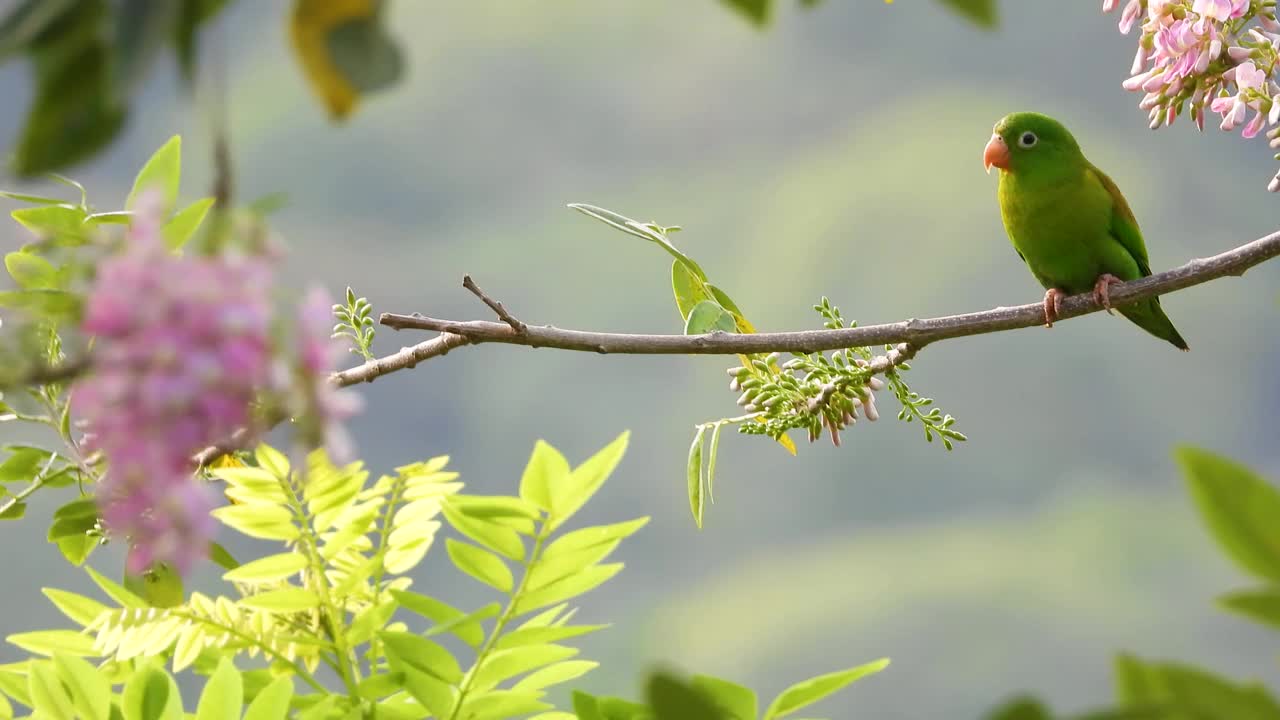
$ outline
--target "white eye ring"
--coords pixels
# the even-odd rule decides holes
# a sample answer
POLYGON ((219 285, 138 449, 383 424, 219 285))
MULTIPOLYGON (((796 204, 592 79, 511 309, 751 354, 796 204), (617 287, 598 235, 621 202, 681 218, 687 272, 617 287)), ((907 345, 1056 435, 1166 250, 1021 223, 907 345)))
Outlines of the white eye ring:
POLYGON ((1028 131, 1020 135, 1018 139, 1018 145, 1023 148, 1030 148, 1035 146, 1038 142, 1038 138, 1035 133, 1028 131))

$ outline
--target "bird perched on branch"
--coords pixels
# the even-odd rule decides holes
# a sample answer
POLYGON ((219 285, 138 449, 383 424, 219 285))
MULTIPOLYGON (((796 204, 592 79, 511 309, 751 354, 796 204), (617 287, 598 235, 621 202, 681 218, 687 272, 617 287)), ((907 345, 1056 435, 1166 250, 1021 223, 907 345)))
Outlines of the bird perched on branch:
MULTIPOLYGON (((1060 122, 1039 113, 1019 112, 1005 116, 996 125, 982 157, 988 174, 993 166, 1000 169, 998 196, 1004 226, 1016 251, 1045 289, 1044 308, 1046 325, 1051 327, 1059 312, 1062 299, 1068 295, 1092 291, 1096 300, 1111 313, 1110 285, 1151 275, 1146 248, 1135 216, 1114 181, 1086 159, 1075 139, 1060 122)), ((1185 351, 1189 347, 1160 306, 1158 297, 1116 307, 1119 313, 1149 333, 1185 351)))

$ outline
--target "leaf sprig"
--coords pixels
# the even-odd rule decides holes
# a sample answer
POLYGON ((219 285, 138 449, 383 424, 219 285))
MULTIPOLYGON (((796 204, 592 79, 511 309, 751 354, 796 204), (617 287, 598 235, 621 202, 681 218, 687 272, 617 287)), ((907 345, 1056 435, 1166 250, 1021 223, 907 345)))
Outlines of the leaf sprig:
POLYGON ((345 297, 345 304, 333 304, 333 312, 338 321, 333 330, 333 338, 348 338, 352 346, 349 351, 360 356, 367 361, 374 359, 371 347, 375 334, 376 325, 372 315, 372 306, 366 298, 356 296, 352 288, 348 286, 345 297))

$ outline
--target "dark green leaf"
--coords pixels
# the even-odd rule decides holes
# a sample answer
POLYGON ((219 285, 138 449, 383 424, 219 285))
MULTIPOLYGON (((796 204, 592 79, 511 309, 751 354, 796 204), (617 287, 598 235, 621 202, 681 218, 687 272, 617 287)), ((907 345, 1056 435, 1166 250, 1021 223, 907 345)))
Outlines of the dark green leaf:
POLYGON ((1206 525, 1222 547, 1243 568, 1267 580, 1280 581, 1280 492, 1248 468, 1223 457, 1191 447, 1182 447, 1175 454, 1184 471, 1191 494, 1206 525))
POLYGON ((133 92, 144 78, 161 49, 170 38, 178 20, 182 2, 173 0, 157 3, 150 0, 120 0, 120 5, 115 14, 116 22, 114 42, 117 84, 121 91, 127 94, 133 92))
POLYGON ((393 86, 401 78, 404 63, 401 52, 386 31, 380 13, 366 18, 358 18, 333 28, 325 39, 332 62, 354 87, 364 95, 393 86))
POLYGON ((721 0, 726 4, 741 14, 758 27, 766 26, 770 18, 772 0, 721 0))
POLYGON ((215 542, 211 542, 209 549, 209 558, 216 564, 226 570, 234 570, 240 565, 223 546, 215 542))
POLYGON ((653 713, 654 720, 732 720, 730 716, 724 712, 720 706, 702 693, 670 674, 660 671, 650 675, 646 683, 646 700, 653 713))
POLYGON ((178 18, 174 30, 174 41, 183 80, 189 87, 195 84, 196 33, 199 26, 219 12, 226 4, 228 0, 178 0, 180 7, 178 18))
MULTIPOLYGON (((1123 654, 1117 657, 1115 667, 1117 695, 1122 705, 1143 708, 1161 704, 1176 707, 1196 720, 1270 720, 1280 717, 1280 706, 1270 695, 1266 688, 1258 684, 1238 684, 1204 670, 1176 663, 1147 663, 1133 656, 1123 654)), ((1182 714, 1167 717, 1182 719, 1182 714)))
POLYGON ((21 501, 11 502, 7 501, 0 505, 0 520, 18 520, 25 516, 26 503, 21 501))
POLYGON ((950 8, 967 19, 984 28, 994 28, 997 22, 997 16, 995 0, 941 0, 942 4, 950 8))
POLYGON ((1052 716, 1046 707, 1041 703, 1033 698, 1027 697, 1019 697, 1003 704, 987 716, 987 720, 1053 720, 1052 716))
POLYGON ((74 164, 96 153, 114 138, 124 125, 125 109, 113 84, 111 59, 102 32, 107 10, 104 0, 82 0, 74 3, 74 11, 62 14, 28 45, 36 75, 36 96, 31 104, 13 156, 13 169, 18 175, 28 177, 74 164))
POLYGON ((22 0, 0 23, 0 61, 7 59, 10 55, 25 51, 33 41, 63 15, 74 8, 79 0, 22 0))

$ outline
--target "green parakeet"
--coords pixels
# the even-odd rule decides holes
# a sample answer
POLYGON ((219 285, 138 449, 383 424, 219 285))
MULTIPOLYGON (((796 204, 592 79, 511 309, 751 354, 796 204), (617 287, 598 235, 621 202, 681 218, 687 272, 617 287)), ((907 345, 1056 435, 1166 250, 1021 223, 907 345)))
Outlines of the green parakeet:
MULTIPOLYGON (((1114 181, 1087 160, 1071 133, 1060 122, 1039 113, 1017 112, 1000 119, 984 151, 984 166, 1000 168, 998 196, 1003 222, 1013 246, 1038 281, 1047 289, 1044 299, 1046 325, 1052 326, 1064 296, 1091 291, 1110 313, 1109 285, 1151 275, 1146 248, 1135 216, 1114 181)), ((1161 307, 1158 297, 1115 308, 1120 314, 1151 334, 1185 351, 1189 348, 1161 307)))

